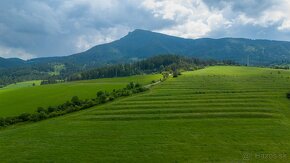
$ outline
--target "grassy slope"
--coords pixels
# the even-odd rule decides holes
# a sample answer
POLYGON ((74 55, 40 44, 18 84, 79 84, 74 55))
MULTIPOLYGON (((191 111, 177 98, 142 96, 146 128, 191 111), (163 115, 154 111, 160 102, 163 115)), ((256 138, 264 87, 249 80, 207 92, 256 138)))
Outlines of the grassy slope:
POLYGON ((0 117, 3 116, 3 117, 7 116, 18 115, 24 112, 33 112, 40 106, 46 107, 50 105, 52 106, 60 104, 66 101, 71 99, 71 97, 76 95, 83 99, 86 98, 91 98, 95 96, 97 91, 102 90, 111 91, 111 90, 125 87, 130 81, 136 81, 145 84, 147 84, 154 80, 161 78, 161 75, 157 74, 158 75, 153 75, 135 76, 122 78, 102 79, 83 81, 72 82, 59 84, 30 87, 32 84, 32 82, 28 82, 17 84, 17 86, 10 86, 6 88, 0 89, 0 117))
POLYGON ((232 67, 212 67, 206 69, 187 73, 175 79, 171 79, 154 88, 150 92, 127 98, 108 104, 58 118, 48 120, 37 123, 11 127, 0 131, 0 160, 13 162, 21 161, 92 162, 107 162, 112 161, 135 162, 141 160, 145 162, 191 162, 195 161, 226 162, 246 161, 248 159, 253 162, 260 161, 289 162, 290 141, 289 110, 290 102, 285 98, 285 94, 290 88, 290 72, 274 70, 254 68, 232 67), (264 158, 262 154, 272 154, 276 158, 264 158))
POLYGON ((26 87, 33 87, 33 82, 35 85, 36 86, 40 85, 41 81, 42 80, 32 80, 34 81, 29 81, 14 83, 16 84, 11 84, 3 88, 0 88, 0 92, 4 90, 13 89, 21 88, 26 87))

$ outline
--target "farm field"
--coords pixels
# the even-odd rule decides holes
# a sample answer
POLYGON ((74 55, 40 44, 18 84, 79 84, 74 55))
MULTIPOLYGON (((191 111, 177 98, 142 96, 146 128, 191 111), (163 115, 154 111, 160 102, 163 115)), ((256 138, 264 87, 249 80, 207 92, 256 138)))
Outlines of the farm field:
POLYGON ((57 105, 61 104, 70 99, 74 96, 78 96, 82 99, 95 97, 97 91, 101 90, 108 91, 125 87, 129 82, 134 81, 144 84, 149 84, 153 80, 158 80, 163 76, 159 74, 153 75, 142 75, 136 76, 105 79, 98 79, 94 80, 80 81, 64 83, 48 85, 40 85, 40 81, 31 81, 14 84, 8 86, 0 89, 0 117, 2 117, 18 115, 25 112, 28 113, 35 112, 38 106, 45 107, 57 105), (32 87, 32 83, 36 83, 36 86, 32 87))
MULTIPOLYGON (((23 162, 27 161, 36 162, 136 162, 141 160, 145 162, 242 162, 246 161, 255 162, 290 162, 290 101, 286 97, 286 93, 290 91, 290 71, 250 67, 216 66, 192 72, 185 72, 177 78, 171 78, 164 82, 155 86, 148 92, 125 98, 100 106, 59 117, 35 123, 13 126, 0 130, 0 159, 4 162, 23 162)), ((107 87, 103 86, 97 88, 110 90, 113 85, 122 87, 129 81, 123 77, 124 82, 106 83, 107 87)), ((86 84, 79 82, 79 88, 85 89, 86 84)), ((85 90, 82 96, 81 92, 79 97, 85 97, 85 90)), ((93 96, 97 90, 93 90, 93 96)), ((148 82, 152 80, 151 76, 148 82)))
POLYGON ((40 85, 41 81, 42 80, 34 80, 32 81, 19 82, 17 83, 8 85, 8 86, 1 88, 0 87, 0 91, 11 89, 14 89, 26 87, 33 87, 33 82, 35 85, 36 86, 40 85))

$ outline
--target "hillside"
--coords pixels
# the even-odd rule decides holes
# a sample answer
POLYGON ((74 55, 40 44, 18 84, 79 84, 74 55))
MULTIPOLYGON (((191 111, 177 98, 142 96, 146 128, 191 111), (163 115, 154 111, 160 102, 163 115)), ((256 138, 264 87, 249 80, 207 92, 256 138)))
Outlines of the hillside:
POLYGON ((230 38, 212 39, 208 38, 194 39, 186 39, 149 31, 137 29, 120 39, 110 43, 98 45, 84 52, 68 56, 60 57, 34 58, 23 63, 24 61, 13 59, 0 59, 0 68, 4 68, 27 65, 42 65, 59 63, 62 64, 67 64, 76 67, 97 67, 108 64, 122 63, 151 57, 156 55, 165 54, 176 54, 204 59, 227 60, 231 60, 243 64, 247 64, 248 58, 251 65, 265 65, 287 63, 290 61, 290 42, 280 41, 260 40, 256 40, 236 38, 230 38))
POLYGON ((11 58, 7 59, 3 58, 0 57, 0 69, 3 68, 11 68, 19 66, 23 66, 25 65, 25 61, 17 58, 11 58))
POLYGON ((112 91, 113 89, 117 89, 125 87, 128 83, 133 81, 138 82, 142 84, 147 84, 154 80, 159 80, 161 77, 160 73, 155 75, 143 75, 133 76, 122 78, 111 78, 91 80, 86 80, 73 82, 69 82, 57 84, 44 85, 36 86, 32 87, 32 83, 39 85, 40 81, 23 82, 21 83, 13 84, 3 88, 0 88, 0 117, 14 116, 19 115, 22 113, 34 113, 38 107, 42 107, 55 106, 63 103, 70 99, 74 96, 77 96, 83 99, 95 97, 97 92, 100 90, 107 91, 112 91))
POLYGON ((118 100, 114 102, 62 117, 47 120, 32 124, 15 126, 0 130, 0 160, 7 162, 94 162, 137 162, 141 159, 145 162, 242 162, 246 161, 259 162, 269 161, 278 162, 289 162, 290 140, 289 112, 290 102, 285 95, 290 89, 290 71, 261 68, 256 68, 221 66, 216 66, 196 71, 184 73, 177 78, 171 78, 146 93, 118 100), (273 153, 276 157, 261 157, 273 153))
POLYGON ((279 64, 283 62, 290 61, 290 42, 263 40, 257 40, 234 38, 210 39, 211 38, 191 39, 186 39, 139 29, 130 33, 121 39, 105 44, 96 46, 84 52, 65 57, 49 58, 35 59, 28 61, 33 63, 46 62, 69 62, 88 66, 92 65, 97 66, 109 63, 114 63, 127 62, 131 60, 146 58, 162 54, 176 54, 204 59, 227 60, 232 60, 245 65, 247 62, 248 55, 250 55, 250 64, 255 65, 260 65, 279 64))

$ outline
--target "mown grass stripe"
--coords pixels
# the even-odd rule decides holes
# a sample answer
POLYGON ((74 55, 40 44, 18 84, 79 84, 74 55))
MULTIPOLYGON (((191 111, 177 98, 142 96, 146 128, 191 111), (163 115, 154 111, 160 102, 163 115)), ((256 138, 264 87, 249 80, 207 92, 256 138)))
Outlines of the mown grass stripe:
POLYGON ((95 111, 94 113, 90 113, 88 114, 99 115, 113 115, 132 114, 161 114, 180 113, 218 113, 225 112, 223 113, 242 112, 254 112, 259 113, 257 112, 266 113, 278 113, 278 110, 268 109, 258 109, 254 108, 250 109, 249 108, 245 109, 237 109, 234 108, 230 109, 154 109, 140 110, 142 109, 134 110, 114 110, 116 111, 109 110, 95 111))
POLYGON ((213 118, 231 118, 229 119, 244 118, 248 119, 251 118, 275 118, 280 117, 280 115, 271 113, 188 113, 184 114, 169 114, 165 115, 163 114, 157 115, 159 114, 149 115, 135 115, 131 114, 127 115, 119 115, 99 116, 87 117, 82 120, 102 121, 122 121, 141 120, 161 120, 180 119, 193 119, 208 118, 212 119, 213 118))

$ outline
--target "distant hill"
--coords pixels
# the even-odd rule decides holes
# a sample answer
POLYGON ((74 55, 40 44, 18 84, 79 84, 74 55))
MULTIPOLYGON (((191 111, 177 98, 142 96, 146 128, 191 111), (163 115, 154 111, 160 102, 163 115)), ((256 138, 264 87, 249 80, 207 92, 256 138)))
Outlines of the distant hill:
MULTIPOLYGON (((109 64, 128 62, 131 60, 137 60, 161 54, 176 54, 204 59, 227 60, 232 60, 242 64, 246 64, 248 59, 251 65, 263 65, 278 64, 290 61, 290 42, 280 41, 256 40, 237 38, 232 38, 212 39, 208 38, 194 39, 186 39, 167 35, 144 30, 137 29, 120 39, 106 44, 98 45, 84 52, 62 57, 53 57, 32 59, 26 62, 26 64, 58 63, 67 63, 84 67, 96 67, 109 64)), ((5 63, 6 67, 8 65, 13 65, 15 64, 5 63)), ((0 67, 4 66, 0 63, 0 67)))
POLYGON ((188 56, 208 59, 225 60, 232 60, 242 64, 246 64, 248 56, 249 55, 250 64, 255 65, 266 65, 290 61, 290 42, 280 41, 258 40, 235 38, 209 39, 210 38, 194 39, 186 39, 167 35, 144 30, 139 30, 139 29, 132 32, 120 39, 106 44, 98 45, 84 52, 65 57, 57 57, 36 59, 29 61, 38 62, 66 62, 84 65, 103 65, 101 64, 126 62, 130 60, 146 58, 156 55, 163 54, 178 54, 188 56))
POLYGON ((11 58, 7 59, 3 58, 0 57, 0 68, 13 68, 18 66, 22 66, 25 65, 25 61, 22 60, 17 58, 11 58))

